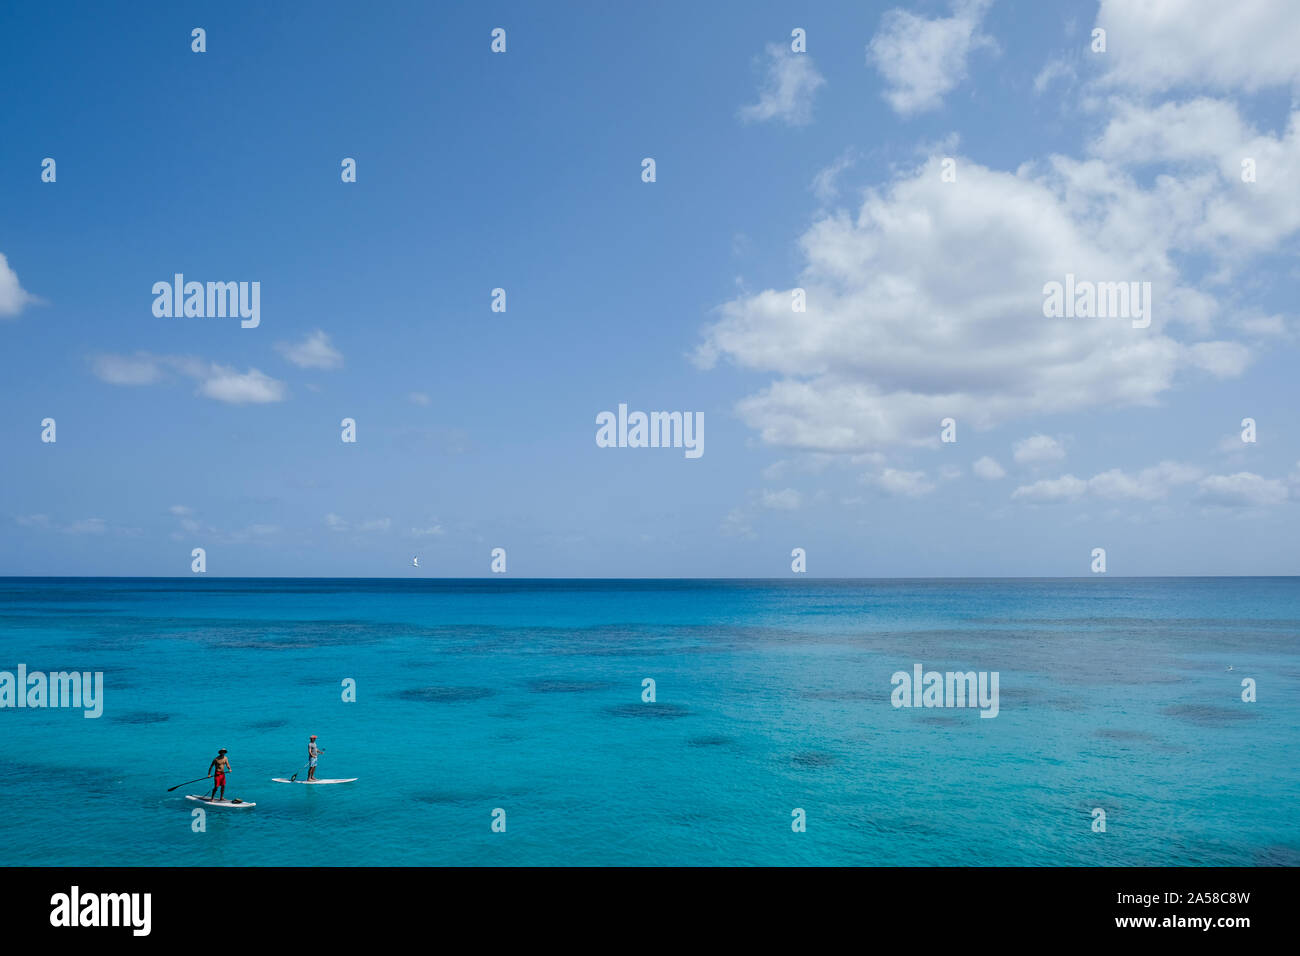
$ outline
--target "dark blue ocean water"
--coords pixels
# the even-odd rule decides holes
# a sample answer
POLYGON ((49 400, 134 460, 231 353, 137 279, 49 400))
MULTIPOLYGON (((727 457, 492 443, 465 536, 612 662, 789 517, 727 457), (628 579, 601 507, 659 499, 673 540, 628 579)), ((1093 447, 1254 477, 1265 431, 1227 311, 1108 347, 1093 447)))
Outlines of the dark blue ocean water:
POLYGON ((0 579, 0 669, 103 671, 105 714, 88 720, 75 710, 0 709, 0 864, 138 865, 692 864, 1013 865, 1300 864, 1298 737, 1300 726, 1300 578, 842 581, 658 581, 94 579, 0 579), (998 671, 1000 714, 990 720, 974 709, 892 707, 890 675, 919 663, 927 670, 998 671), (252 810, 208 810, 205 833, 192 831, 193 787, 165 788, 204 773, 218 747, 228 748, 233 769, 227 794, 258 803, 252 810), (325 748, 319 776, 361 778, 352 785, 308 788, 270 782, 301 767, 309 733, 325 748), (1257 682, 1258 702, 1242 702, 1242 678, 1257 682), (642 679, 656 681, 656 703, 642 703, 642 679), (1107 832, 1092 832, 1094 807, 1106 810, 1107 832), (341 700, 345 677, 357 681, 357 702, 341 700), (793 809, 806 811, 807 832, 791 831, 793 809), (493 809, 505 810, 506 832, 491 831, 493 809))

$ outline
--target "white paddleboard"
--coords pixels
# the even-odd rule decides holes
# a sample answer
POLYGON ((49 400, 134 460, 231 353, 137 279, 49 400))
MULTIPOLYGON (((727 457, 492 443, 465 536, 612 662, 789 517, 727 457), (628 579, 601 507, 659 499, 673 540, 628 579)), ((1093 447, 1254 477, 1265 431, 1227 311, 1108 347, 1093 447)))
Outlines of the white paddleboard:
POLYGON ((322 779, 305 779, 293 780, 286 778, 272 778, 272 782, 320 785, 333 784, 339 784, 355 782, 358 778, 322 779))
POLYGON ((235 808, 251 808, 257 805, 253 802, 248 802, 237 800, 214 799, 210 797, 198 795, 187 795, 186 799, 204 803, 208 805, 215 806, 235 808))

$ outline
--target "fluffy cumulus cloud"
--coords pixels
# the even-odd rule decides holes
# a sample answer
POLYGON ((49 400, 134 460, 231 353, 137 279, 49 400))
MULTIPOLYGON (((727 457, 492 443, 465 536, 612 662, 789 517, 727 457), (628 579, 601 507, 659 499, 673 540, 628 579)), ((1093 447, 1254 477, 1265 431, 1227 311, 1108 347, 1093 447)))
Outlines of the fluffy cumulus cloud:
POLYGON ((1133 474, 1127 473, 1120 469, 1112 469, 1091 478, 1088 483, 1090 493, 1102 498, 1152 501, 1164 498, 1172 488, 1192 483, 1201 477, 1202 471, 1194 466, 1167 461, 1133 474))
POLYGON ((1200 481, 1196 499, 1207 506, 1225 508, 1256 508, 1281 504, 1289 499, 1289 489, 1284 481, 1276 479, 1268 479, 1250 472, 1240 472, 1235 474, 1209 476, 1200 481))
POLYGON ((840 210, 817 219, 799 240, 805 266, 797 284, 806 290, 807 312, 791 314, 791 290, 767 290, 723 304, 695 354, 705 368, 721 360, 779 376, 768 387, 738 403, 739 416, 771 444, 842 453, 929 439, 935 422, 950 414, 981 428, 1033 414, 1070 411, 1086 407, 1154 402, 1183 368, 1225 372, 1219 355, 1191 349, 1170 334, 1177 321, 1203 326, 1216 309, 1213 298, 1183 284, 1158 234, 1161 202, 1139 202, 1143 190, 1116 172, 1062 160, 1036 176, 1026 168, 1010 174, 962 161, 958 183, 942 183, 938 158, 870 193, 854 217, 840 210), (1136 329, 1125 319, 1045 319, 1043 286, 1071 274, 1107 281, 1151 281, 1158 292, 1150 328, 1136 329))
POLYGON ((905 497, 920 497, 933 491, 936 486, 927 477, 924 471, 908 471, 891 468, 885 468, 877 475, 868 477, 869 481, 890 495, 905 497))
POLYGON ((1138 3, 1131 0, 1102 0, 1095 25, 1107 30, 1104 84, 1152 92, 1191 87, 1250 92, 1300 82, 1300 4, 1276 0, 1190 0, 1138 3))
POLYGON ((230 367, 213 364, 198 386, 198 394, 231 404, 262 404, 282 401, 287 393, 284 383, 275 380, 254 368, 242 373, 230 367))
POLYGON ((254 368, 242 372, 232 367, 206 361, 192 356, 158 355, 146 352, 138 352, 132 355, 102 354, 91 357, 91 370, 101 381, 118 386, 144 386, 169 381, 177 374, 197 381, 196 394, 229 404, 262 404, 284 401, 288 395, 287 385, 254 368))
POLYGON ((1229 101, 1201 98, 1150 106, 1119 98, 1109 104, 1113 114, 1101 135, 1088 145, 1091 155, 1105 164, 1162 164, 1178 168, 1181 175, 1158 182, 1151 193, 1173 217, 1159 230, 1165 244, 1188 251, 1213 253, 1231 265, 1247 255, 1269 250, 1300 228, 1300 192, 1294 185, 1300 178, 1300 111, 1291 110, 1280 133, 1261 132, 1241 116, 1238 107, 1229 101), (1254 175, 1254 182, 1243 182, 1244 160, 1254 175))
POLYGON ((817 71, 809 54, 792 52, 788 44, 773 43, 766 47, 765 74, 758 101, 739 110, 739 117, 746 122, 777 121, 792 125, 805 125, 811 121, 814 95, 817 89, 825 83, 824 77, 817 71))
POLYGON ((327 370, 340 368, 343 364, 343 354, 332 345, 329 335, 320 330, 315 330, 296 343, 277 343, 275 347, 288 361, 300 367, 327 370))
MULTIPOLYGON (((1248 483, 1243 479, 1259 479, 1253 475, 1203 477, 1203 471, 1196 466, 1173 461, 1164 461, 1156 465, 1131 473, 1118 468, 1105 471, 1085 480, 1069 474, 1057 478, 1041 480, 1015 488, 1012 498, 1039 503, 1073 501, 1085 496, 1112 501, 1158 501, 1166 498, 1174 488, 1198 484, 1197 499, 1208 499, 1221 492, 1220 504, 1237 494, 1238 488, 1248 483)), ((1269 490, 1260 491, 1258 497, 1266 499, 1271 491, 1281 488, 1282 494, 1278 501, 1286 499, 1286 487, 1281 481, 1265 482, 1269 490)), ((1262 500, 1257 503, 1277 503, 1271 500, 1262 500)), ((1256 491, 1259 486, 1252 486, 1248 491, 1256 491)))
POLYGON ((0 318, 9 318, 16 317, 27 305, 36 303, 40 300, 22 288, 17 275, 9 265, 6 256, 0 252, 0 318))
POLYGON ((1018 463, 1035 463, 1060 460, 1065 457, 1065 449, 1059 441, 1047 435, 1038 434, 1016 442, 1013 447, 1013 458, 1018 463))
POLYGON ((1012 495, 1013 498, 1036 502, 1052 502, 1073 500, 1082 497, 1088 491, 1088 482, 1071 475, 1064 475, 1059 478, 1041 480, 1034 483, 1016 488, 1012 495))
POLYGON ((950 17, 928 19, 902 9, 892 9, 883 16, 879 30, 867 48, 868 62, 878 70, 887 84, 883 97, 898 114, 909 115, 934 109, 941 105, 943 97, 966 78, 968 58, 971 52, 982 47, 996 48, 994 41, 980 31, 979 26, 991 0, 956 0, 950 17))
POLYGON ((977 477, 987 480, 997 480, 1006 476, 1006 471, 996 460, 988 456, 984 456, 974 462, 971 470, 977 477))
MULTIPOLYGON (((1238 281, 1259 257, 1284 249, 1300 229, 1300 109, 1293 108, 1274 129, 1260 129, 1223 92, 1300 89, 1300 7, 1255 0, 1227 6, 1204 0, 1179 5, 1106 2, 1096 22, 1107 29, 1108 48, 1086 93, 1092 131, 1079 144, 1078 155, 1027 156, 1016 169, 990 168, 956 155, 958 179, 945 183, 939 155, 868 190, 857 208, 819 211, 798 241, 802 266, 793 282, 742 295, 716 308, 694 356, 702 368, 725 362, 768 377, 765 385, 737 401, 739 417, 768 444, 833 454, 858 453, 933 443, 934 422, 951 415, 978 431, 1029 417, 1163 402, 1174 385, 1243 375, 1266 338, 1287 334, 1281 316, 1243 300, 1277 280, 1269 273, 1238 281), (1069 276, 1091 283, 1151 283, 1150 326, 1136 329, 1125 319, 1045 318, 1044 285, 1069 276), (791 311, 792 287, 806 290, 807 312, 791 311), (1243 160, 1249 159, 1255 181, 1243 181, 1243 160)), ((885 16, 870 55, 889 82, 888 98, 901 113, 931 108, 961 79, 969 52, 986 42, 979 31, 986 3, 956 3, 950 16, 932 20, 896 9, 885 16)), ((839 162, 813 185, 821 203, 834 199, 839 162)), ((1033 494, 1069 497, 1079 486, 1060 479, 1033 494)))

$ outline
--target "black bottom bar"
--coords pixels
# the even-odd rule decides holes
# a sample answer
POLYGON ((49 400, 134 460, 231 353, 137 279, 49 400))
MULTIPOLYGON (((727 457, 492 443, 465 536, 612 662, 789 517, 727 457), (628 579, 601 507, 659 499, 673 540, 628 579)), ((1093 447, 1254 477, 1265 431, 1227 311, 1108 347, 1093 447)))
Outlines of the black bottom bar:
POLYGON ((77 934, 78 941, 133 937, 197 943, 255 943, 332 947, 344 942, 377 943, 393 932, 418 931, 432 945, 456 931, 479 933, 483 941, 521 933, 543 943, 563 924, 565 937, 612 941, 611 930, 658 948, 705 934, 743 938, 814 937, 931 942, 1060 941, 1099 937, 1234 943, 1262 930, 1277 932, 1290 920, 1284 913, 1295 884, 1295 870, 1235 868, 987 869, 536 869, 108 868, 11 868, 3 871, 0 913, 6 933, 77 934), (117 927, 71 924, 117 921, 117 927))

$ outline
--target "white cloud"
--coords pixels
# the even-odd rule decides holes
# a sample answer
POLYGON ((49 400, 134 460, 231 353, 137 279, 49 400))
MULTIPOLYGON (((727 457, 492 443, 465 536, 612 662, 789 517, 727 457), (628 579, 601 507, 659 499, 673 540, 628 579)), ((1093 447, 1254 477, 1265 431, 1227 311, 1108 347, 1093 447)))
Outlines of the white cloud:
POLYGON ((1127 0, 1102 0, 1095 24, 1107 30, 1107 51, 1095 55, 1106 72, 1103 84, 1154 93, 1180 87, 1227 89, 1249 92, 1274 87, 1287 87, 1300 82, 1300 4, 1275 0, 1190 0, 1138 3, 1127 0))
POLYGON ((418 406, 427 407, 431 405, 431 398, 427 393, 412 391, 407 396, 410 403, 418 406))
POLYGON ((1090 145, 1090 152, 1105 159, 1132 164, 1169 160, 1186 161, 1219 155, 1227 144, 1238 144, 1245 141, 1250 131, 1231 102, 1208 98, 1199 98, 1183 102, 1168 102, 1154 106, 1118 98, 1107 104, 1112 113, 1100 136, 1090 145))
POLYGON ((409 533, 412 537, 425 537, 440 536, 445 533, 441 525, 436 523, 424 528, 412 528, 409 533))
MULTIPOLYGON (((168 508, 169 513, 179 519, 178 524, 183 531, 193 534, 199 532, 202 526, 200 522, 196 517, 193 509, 184 505, 173 505, 168 508)), ((172 537, 178 540, 183 536, 173 533, 172 537)), ((215 532, 215 529, 209 529, 210 532, 215 532)))
POLYGON ((1277 479, 1266 479, 1254 473, 1240 472, 1235 474, 1209 476, 1201 480, 1196 498, 1203 503, 1212 507, 1233 508, 1261 507, 1279 504, 1289 499, 1289 491, 1285 483, 1277 479))
POLYGON ((254 368, 242 373, 231 367, 205 361, 191 356, 165 355, 138 352, 131 356, 104 354, 93 356, 91 360, 92 372, 102 381, 117 386, 142 386, 167 381, 171 372, 198 380, 196 394, 232 404, 282 402, 287 396, 287 385, 254 368))
POLYGON ((746 294, 720 306, 693 358, 706 369, 724 358, 743 368, 778 373, 779 379, 737 403, 738 416, 768 443, 829 452, 858 452, 891 444, 918 444, 931 440, 933 422, 952 414, 979 429, 1022 417, 1098 407, 1152 404, 1173 385, 1178 371, 1200 367, 1225 376, 1240 369, 1249 353, 1244 346, 1208 340, 1186 347, 1169 334, 1180 324, 1192 327, 1203 340, 1220 308, 1212 295, 1181 283, 1175 264, 1179 234, 1169 224, 1189 217, 1180 192, 1145 191, 1121 171, 1099 161, 1080 162, 1056 156, 1042 170, 1030 165, 1008 174, 962 159, 960 183, 941 183, 938 158, 868 194, 855 218, 839 211, 818 217, 799 240, 806 263, 797 284, 807 290, 807 317, 791 322, 789 289, 746 294), (1044 319, 1042 286, 1068 274, 1151 282, 1156 303, 1149 329, 1135 329, 1124 319, 1044 319))
POLYGON ((1013 445, 1013 458, 1018 463, 1033 463, 1060 460, 1064 459, 1066 453, 1062 444, 1052 437, 1041 434, 1037 434, 1017 442, 1013 445))
POLYGON ((1170 488, 1196 481, 1202 474, 1201 470, 1193 466, 1167 461, 1143 470, 1135 475, 1130 475, 1119 469, 1113 469, 1095 476, 1088 481, 1088 489, 1090 493, 1102 498, 1140 500, 1157 500, 1166 497, 1170 488))
POLYGON ((824 203, 831 203, 838 194, 838 179, 841 174, 856 163, 857 159, 856 151, 850 149, 845 151, 828 166, 821 169, 815 176, 810 187, 818 200, 824 203))
POLYGON ((40 299, 23 289, 16 274, 8 264, 6 256, 0 252, 0 318, 16 317, 26 305, 40 303, 40 299))
MULTIPOLYGON (((1237 105, 1225 100, 1198 98, 1186 102, 1162 104, 1154 107, 1117 98, 1106 105, 1114 113, 1101 135, 1088 146, 1091 154, 1119 167, 1158 163, 1177 168, 1177 176, 1159 180, 1147 196, 1134 194, 1132 184, 1121 181, 1119 185, 1141 204, 1130 208, 1129 216, 1164 215, 1156 234, 1163 243, 1194 251, 1209 251, 1231 263, 1254 252, 1270 249, 1300 228, 1300 192, 1294 185, 1300 178, 1300 112, 1293 106, 1281 134, 1263 133, 1241 117, 1237 105), (1256 182, 1242 182, 1243 159, 1253 160, 1256 182)), ((1110 219, 1116 226, 1124 220, 1118 212, 1110 219)))
POLYGON ((962 471, 960 467, 953 465, 944 465, 939 468, 940 477, 945 480, 954 480, 962 475, 962 471))
POLYGON ((742 107, 738 114, 745 122, 778 120, 790 125, 805 125, 811 121, 813 98, 816 90, 826 82, 816 69, 808 53, 793 53, 786 44, 773 43, 766 46, 767 68, 758 103, 742 107))
MULTIPOLYGON (((195 535, 203 525, 195 515, 194 509, 187 505, 174 505, 168 508, 168 512, 177 518, 182 531, 195 535)), ((172 537, 179 542, 183 536, 173 531, 172 537)), ((216 533, 216 528, 209 528, 208 533, 216 533)))
POLYGON ((383 531, 388 531, 391 527, 391 519, 386 517, 385 518, 373 519, 362 522, 357 526, 357 530, 362 532, 383 531))
POLYGON ((33 514, 24 516, 16 516, 15 520, 17 524, 23 527, 39 528, 44 529, 49 528, 51 523, 48 515, 44 514, 33 514))
POLYGON ((1252 447, 1253 443, 1243 441, 1240 432, 1234 432, 1221 437, 1215 448, 1218 453, 1228 455, 1238 455, 1252 447))
POLYGON ((334 513, 329 513, 323 518, 327 527, 334 531, 345 531, 349 529, 349 524, 346 520, 334 513))
MULTIPOLYGON (((803 474, 821 474, 828 468, 841 460, 838 456, 826 454, 811 453, 793 458, 777 460, 766 466, 761 473, 765 480, 778 481, 783 479, 792 472, 803 474)), ((870 463, 878 464, 884 461, 883 456, 879 456, 870 463)))
POLYGON ((1284 338, 1291 336, 1291 329, 1286 317, 1280 314, 1267 315, 1256 314, 1234 317, 1233 324, 1248 334, 1264 338, 1284 338))
POLYGON ((164 374, 158 363, 156 358, 146 353, 139 353, 135 356, 125 356, 108 354, 95 356, 92 360, 93 373, 101 380, 109 384, 124 386, 150 385, 162 380, 164 374))
POLYGON ((292 363, 302 368, 335 369, 343 366, 343 355, 331 343, 329 336, 321 330, 317 329, 309 334, 298 343, 277 343, 274 347, 292 363))
POLYGON ((1033 89, 1036 94, 1042 94, 1053 82, 1058 80, 1073 81, 1076 77, 1076 72, 1074 66, 1066 60, 1055 59, 1047 62, 1036 76, 1033 82, 1033 89))
POLYGON ((887 11, 882 19, 880 29, 867 48, 868 62, 877 68, 889 85, 883 97, 898 114, 907 115, 934 109, 941 105, 943 96, 966 78, 968 54, 981 47, 997 48, 994 41, 979 31, 980 22, 991 0, 955 0, 952 17, 930 20, 898 8, 887 11))
POLYGON ((892 468, 886 468, 880 474, 869 480, 891 495, 910 497, 920 497, 933 491, 936 486, 927 479, 924 471, 904 471, 892 468))
POLYGON ((1134 474, 1127 473, 1120 469, 1111 469, 1084 480, 1068 474, 1055 479, 1047 479, 1018 487, 1012 494, 1013 498, 1044 502, 1076 500, 1086 495, 1104 499, 1117 500, 1153 501, 1165 498, 1173 487, 1194 483, 1201 477, 1202 471, 1194 466, 1172 461, 1165 461, 1134 474))
POLYGON ((775 510, 797 510, 801 507, 803 502, 802 495, 795 489, 788 488, 777 491, 764 490, 761 495, 761 503, 764 508, 775 510))
POLYGON ((1187 364, 1200 368, 1219 378, 1229 378, 1239 376, 1249 364, 1251 357, 1250 349, 1243 345, 1233 342, 1199 343, 1185 347, 1185 351, 1187 364))
POLYGON ((973 463, 972 470, 977 477, 987 480, 997 480, 1006 476, 1006 472, 998 462, 990 457, 984 456, 973 463))
POLYGON ((1016 488, 1012 494, 1012 498, 1022 498, 1032 501, 1050 502, 1072 500, 1082 497, 1088 489, 1088 482, 1071 475, 1065 475, 1056 479, 1046 479, 1016 488))
POLYGON ((283 383, 271 378, 254 368, 242 374, 232 368, 213 364, 206 378, 199 385, 197 393, 229 404, 257 404, 283 401, 288 391, 283 383))

